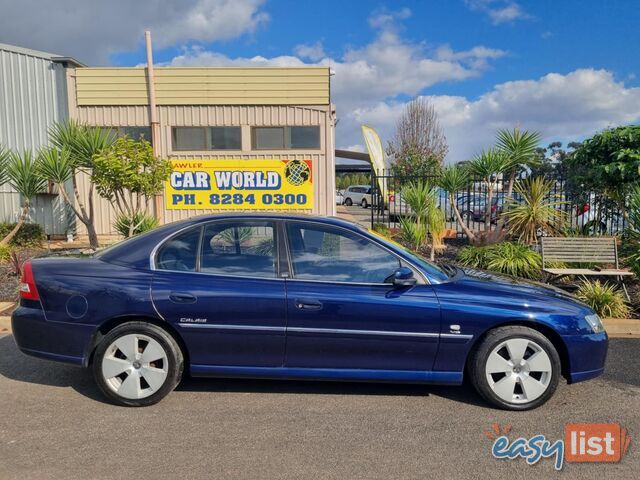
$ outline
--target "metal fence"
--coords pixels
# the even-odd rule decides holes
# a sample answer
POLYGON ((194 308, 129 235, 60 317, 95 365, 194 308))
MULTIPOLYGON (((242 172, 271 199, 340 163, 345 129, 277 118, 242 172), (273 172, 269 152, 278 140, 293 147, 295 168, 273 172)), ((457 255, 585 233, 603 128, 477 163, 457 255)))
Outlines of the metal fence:
MULTIPOLYGON (((562 202, 554 207, 565 212, 567 233, 588 235, 611 234, 621 233, 626 227, 625 207, 618 202, 611 200, 602 192, 585 191, 572 185, 565 178, 555 178, 548 196, 550 200, 562 202)), ((400 176, 386 170, 378 174, 371 172, 371 210, 370 214, 371 225, 384 224, 391 228, 400 228, 400 219, 413 216, 413 212, 402 198, 402 190, 406 185, 419 180, 426 181, 436 186, 439 206, 445 214, 446 228, 456 232, 456 236, 464 236, 463 230, 455 214, 450 195, 438 186, 438 176, 400 176)), ((488 196, 485 183, 478 179, 471 181, 465 190, 456 192, 453 196, 463 221, 471 231, 481 231, 485 229, 487 218, 489 218, 489 228, 494 230, 502 213, 508 206, 508 178, 499 178, 494 181, 491 208, 487 210, 488 196)), ((514 192, 512 198, 516 201, 525 201, 520 195, 514 192)), ((515 181, 520 181, 528 176, 524 173, 515 181)))

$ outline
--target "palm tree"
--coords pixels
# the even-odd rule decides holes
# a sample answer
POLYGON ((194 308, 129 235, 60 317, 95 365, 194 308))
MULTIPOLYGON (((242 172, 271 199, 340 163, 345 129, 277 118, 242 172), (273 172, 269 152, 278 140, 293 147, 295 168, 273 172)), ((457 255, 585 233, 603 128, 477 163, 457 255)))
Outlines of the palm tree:
POLYGON ((414 221, 405 220, 401 223, 403 231, 406 237, 415 239, 413 241, 417 250, 426 239, 426 233, 430 234, 432 241, 430 255, 431 260, 435 260, 435 250, 443 248, 442 238, 445 228, 445 217, 442 211, 438 206, 438 202, 437 189, 428 182, 420 180, 408 184, 403 188, 401 193, 403 201, 407 204, 413 213, 414 221))
POLYGON ((0 145, 0 185, 4 184, 8 180, 7 173, 7 163, 10 156, 10 152, 2 147, 0 145))
POLYGON ((64 183, 70 179, 72 183, 75 201, 71 201, 68 195, 63 194, 66 203, 71 206, 78 219, 85 225, 89 239, 90 246, 94 249, 99 246, 95 225, 94 198, 94 184, 90 182, 85 204, 85 200, 80 194, 78 186, 78 174, 90 175, 94 156, 98 154, 113 144, 114 138, 111 133, 102 129, 86 126, 73 121, 54 124, 49 132, 50 140, 55 149, 48 149, 43 152, 43 172, 47 178, 57 184, 61 193, 65 187, 64 183))
MULTIPOLYGON (((507 156, 508 160, 505 171, 509 176, 506 198, 508 199, 512 198, 516 176, 522 167, 533 166, 539 165, 540 161, 536 153, 541 136, 539 132, 522 131, 517 127, 512 130, 502 129, 498 131, 496 140, 497 148, 507 156)), ((493 239, 495 241, 501 236, 505 221, 502 217, 498 222, 493 239)))
POLYGON ((503 151, 494 148, 483 151, 472 159, 467 165, 469 172, 472 176, 480 178, 484 183, 487 190, 487 199, 485 207, 485 224, 484 229, 486 233, 490 230, 491 212, 495 183, 499 174, 503 173, 510 166, 509 159, 503 151))
POLYGON ((2 162, 6 165, 2 168, 6 180, 12 188, 16 190, 23 198, 23 208, 16 226, 0 241, 0 246, 7 245, 17 233, 27 218, 31 205, 31 201, 35 195, 43 191, 46 185, 46 181, 40 174, 37 159, 33 156, 29 150, 25 150, 22 154, 12 153, 2 162))
POLYGON ((528 178, 516 184, 515 190, 522 198, 522 202, 509 201, 512 207, 505 212, 504 217, 509 221, 510 231, 513 235, 517 236, 521 242, 528 244, 534 244, 537 240, 539 232, 554 234, 560 233, 566 219, 566 213, 558 207, 567 203, 556 199, 557 195, 550 195, 554 180, 546 180, 542 177, 528 178))
POLYGON ((475 244, 477 240, 475 233, 471 231, 462 218, 457 205, 457 192, 464 190, 468 187, 470 179, 467 169, 458 164, 454 164, 444 168, 439 179, 439 186, 448 194, 450 204, 454 212, 457 221, 463 230, 470 243, 475 244))

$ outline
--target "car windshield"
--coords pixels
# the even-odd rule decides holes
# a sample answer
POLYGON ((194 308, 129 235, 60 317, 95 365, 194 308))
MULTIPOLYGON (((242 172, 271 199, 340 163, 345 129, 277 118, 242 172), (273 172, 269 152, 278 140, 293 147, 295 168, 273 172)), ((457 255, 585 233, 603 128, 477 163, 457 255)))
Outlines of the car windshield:
POLYGON ((405 247, 401 244, 382 235, 372 230, 368 230, 368 232, 383 240, 385 243, 389 243, 402 250, 407 257, 424 271, 431 281, 440 282, 447 281, 450 277, 443 269, 405 247))

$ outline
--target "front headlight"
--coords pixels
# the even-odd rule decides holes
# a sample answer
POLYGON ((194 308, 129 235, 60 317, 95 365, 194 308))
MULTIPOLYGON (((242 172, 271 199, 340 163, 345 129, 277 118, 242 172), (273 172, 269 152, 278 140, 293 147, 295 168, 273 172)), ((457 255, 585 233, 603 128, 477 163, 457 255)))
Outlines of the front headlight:
POLYGON ((597 314, 593 314, 591 315, 587 315, 586 314, 585 319, 587 322, 591 327, 594 333, 599 333, 604 331, 604 327, 600 318, 597 314))

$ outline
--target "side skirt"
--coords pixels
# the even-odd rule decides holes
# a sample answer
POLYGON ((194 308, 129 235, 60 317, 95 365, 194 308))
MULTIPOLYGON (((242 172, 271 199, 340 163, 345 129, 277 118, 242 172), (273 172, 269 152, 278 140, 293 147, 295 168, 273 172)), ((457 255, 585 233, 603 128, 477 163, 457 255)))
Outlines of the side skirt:
POLYGON ((195 377, 228 377, 286 379, 315 380, 348 381, 397 382, 454 385, 462 384, 463 372, 423 371, 389 370, 340 369, 299 368, 277 367, 246 367, 203 365, 193 364, 190 368, 191 375, 195 377))

